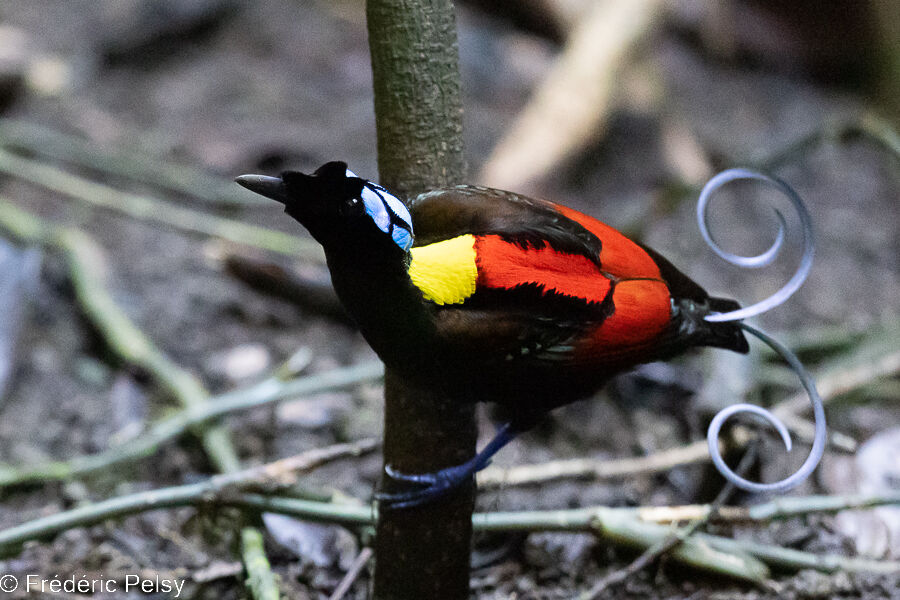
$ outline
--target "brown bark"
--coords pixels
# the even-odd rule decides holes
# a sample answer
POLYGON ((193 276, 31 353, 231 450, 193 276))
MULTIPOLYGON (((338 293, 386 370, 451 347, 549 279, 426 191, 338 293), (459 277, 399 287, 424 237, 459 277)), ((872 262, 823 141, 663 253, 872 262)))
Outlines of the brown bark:
MULTIPOLYGON (((374 84, 380 183, 406 199, 426 190, 461 182, 465 174, 461 135, 462 128, 455 18, 450 0, 368 0, 367 15, 374 84)), ((468 485, 435 503, 419 507, 380 511, 375 547, 376 561, 374 593, 376 599, 467 598, 474 486, 468 485)), ((386 375, 384 462, 406 473, 430 472, 463 462, 474 455, 476 437, 473 406, 428 389, 415 388, 390 371, 386 375)), ((383 486, 386 491, 396 491, 395 483, 385 479, 383 486)))

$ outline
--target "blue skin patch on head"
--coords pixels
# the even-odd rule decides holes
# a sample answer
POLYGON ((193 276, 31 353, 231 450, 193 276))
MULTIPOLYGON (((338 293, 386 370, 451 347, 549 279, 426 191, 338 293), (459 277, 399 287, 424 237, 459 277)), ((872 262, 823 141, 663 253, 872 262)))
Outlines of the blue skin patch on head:
POLYGON ((371 189, 366 185, 362 190, 361 197, 365 206, 366 212, 383 232, 389 233, 391 224, 391 216, 387 206, 380 195, 375 191, 371 189))
POLYGON ((392 238, 397 245, 401 247, 405 251, 409 251, 413 244, 413 237, 411 232, 403 228, 404 227, 394 226, 392 233, 392 238))
MULTIPOLYGON (((366 212, 380 230, 391 236, 392 240, 404 251, 408 251, 413 243, 413 236, 411 216, 405 205, 398 199, 381 186, 369 181, 365 181, 361 196, 366 212)), ((359 177, 347 168, 346 177, 359 177)))

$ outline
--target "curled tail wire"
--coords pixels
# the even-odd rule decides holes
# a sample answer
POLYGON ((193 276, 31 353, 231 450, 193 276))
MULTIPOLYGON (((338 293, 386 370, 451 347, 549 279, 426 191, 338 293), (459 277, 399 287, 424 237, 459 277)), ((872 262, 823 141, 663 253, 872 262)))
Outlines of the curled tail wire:
POLYGON ((812 403, 815 425, 814 441, 809 455, 803 464, 795 473, 780 481, 766 484, 749 481, 736 473, 725 463, 719 450, 718 440, 721 428, 725 421, 736 413, 748 412, 762 417, 778 430, 785 444, 787 451, 791 450, 791 437, 784 424, 772 413, 764 408, 749 404, 735 404, 724 409, 715 415, 706 434, 712 460, 718 471, 729 481, 741 489, 753 492, 783 492, 789 490, 803 482, 816 468, 824 453, 826 442, 826 423, 823 403, 810 376, 794 353, 762 331, 741 322, 740 327, 768 345, 785 360, 798 376, 812 403))
POLYGON ((708 315, 705 320, 712 322, 739 320, 762 314, 781 304, 797 291, 805 280, 811 268, 815 250, 813 234, 812 220, 803 202, 794 190, 782 180, 747 169, 737 168, 727 170, 714 176, 705 186, 700 195, 697 207, 697 216, 701 235, 713 251, 729 263, 746 268, 759 268, 770 264, 778 255, 783 245, 784 239, 785 221, 781 212, 775 211, 780 223, 776 240, 768 250, 756 256, 747 257, 733 254, 722 249, 712 237, 707 220, 707 208, 712 195, 726 184, 736 180, 753 179, 761 181, 774 187, 788 198, 797 212, 801 222, 803 246, 803 253, 797 270, 787 283, 778 291, 764 300, 738 310, 708 315))
MULTIPOLYGON (((703 238, 714 252, 729 263, 746 268, 758 268, 772 263, 783 246, 786 225, 783 215, 776 210, 779 228, 775 241, 767 251, 755 256, 740 256, 725 251, 713 240, 707 221, 707 206, 712 195, 727 183, 738 180, 749 179, 761 181, 774 187, 789 199, 799 216, 802 230, 803 252, 798 269, 785 285, 773 295, 748 307, 723 313, 712 313, 704 318, 710 322, 736 321, 764 313, 784 302, 799 289, 811 269, 815 249, 813 235, 812 220, 802 200, 788 184, 776 178, 746 169, 729 169, 713 177, 705 186, 699 197, 697 209, 698 224, 703 238)), ((773 413, 761 407, 749 404, 738 404, 727 407, 715 415, 706 434, 712 460, 718 471, 729 481, 739 488, 753 492, 784 492, 802 483, 816 468, 824 453, 826 441, 826 424, 823 404, 812 379, 794 353, 762 331, 741 322, 739 327, 767 344, 786 361, 799 378, 811 401, 815 420, 815 436, 809 456, 797 471, 783 480, 768 484, 753 482, 741 477, 726 465, 719 450, 718 439, 725 420, 738 413, 749 413, 762 417, 779 432, 789 452, 792 445, 790 434, 785 426, 773 413)))

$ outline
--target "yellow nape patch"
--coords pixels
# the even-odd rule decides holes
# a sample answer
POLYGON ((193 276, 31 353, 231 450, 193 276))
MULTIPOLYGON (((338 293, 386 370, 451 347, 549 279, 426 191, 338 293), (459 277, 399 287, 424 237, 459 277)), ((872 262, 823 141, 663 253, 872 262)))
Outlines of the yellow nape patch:
POLYGON ((475 239, 474 235, 464 235, 421 247, 411 248, 412 259, 409 269, 409 274, 413 284, 421 290, 425 299, 440 305, 461 303, 475 292, 478 274, 476 264, 475 239))

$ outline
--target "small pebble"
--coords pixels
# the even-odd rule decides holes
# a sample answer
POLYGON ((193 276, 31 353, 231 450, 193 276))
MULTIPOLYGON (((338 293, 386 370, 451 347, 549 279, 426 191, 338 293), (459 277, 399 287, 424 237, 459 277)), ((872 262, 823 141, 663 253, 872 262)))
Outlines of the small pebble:
POLYGON ((270 352, 263 344, 252 343, 238 346, 226 351, 215 354, 207 360, 206 367, 211 374, 233 383, 241 382, 253 377, 260 375, 270 367, 272 361, 270 352))

